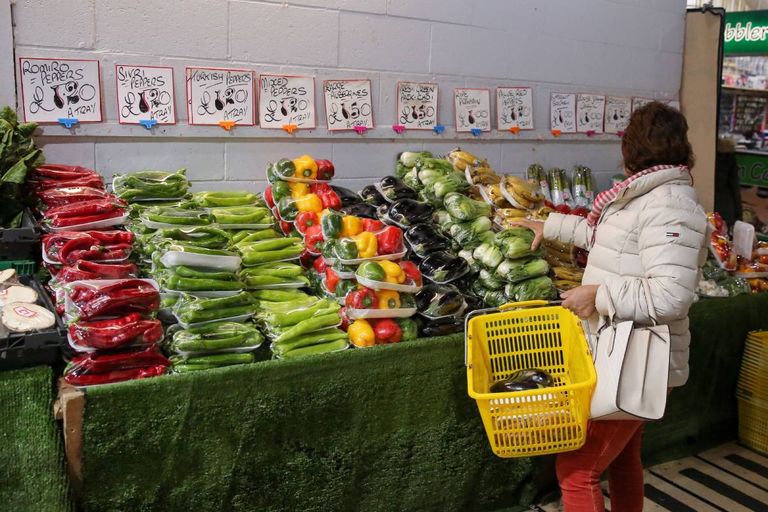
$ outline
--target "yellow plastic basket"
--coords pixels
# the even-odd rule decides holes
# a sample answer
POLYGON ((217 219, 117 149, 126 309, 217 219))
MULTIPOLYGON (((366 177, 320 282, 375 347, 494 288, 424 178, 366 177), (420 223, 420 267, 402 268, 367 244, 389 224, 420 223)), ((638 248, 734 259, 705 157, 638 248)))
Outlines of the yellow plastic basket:
POLYGON ((468 388, 469 396, 476 400, 491 448, 497 456, 507 458, 550 454, 578 449, 584 444, 592 394, 596 381, 596 375, 586 338, 577 317, 569 311, 543 300, 508 304, 496 310, 485 310, 470 314, 466 319, 465 341, 468 388), (507 378, 516 370, 536 368, 549 372, 555 380, 555 386, 537 390, 503 393, 489 393, 490 387, 496 381, 507 378))
POLYGON ((739 438, 743 444, 751 448, 764 454, 768 454, 768 402, 764 402, 759 400, 745 398, 738 396, 738 412, 739 424, 738 426, 739 438))

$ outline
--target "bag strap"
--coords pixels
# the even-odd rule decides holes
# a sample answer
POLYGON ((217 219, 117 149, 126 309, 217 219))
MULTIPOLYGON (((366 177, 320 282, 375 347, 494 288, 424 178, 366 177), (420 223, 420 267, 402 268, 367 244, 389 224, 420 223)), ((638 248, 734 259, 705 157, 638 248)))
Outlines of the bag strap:
POLYGON ((641 281, 646 299, 646 303, 648 308, 648 314, 654 327, 658 325, 658 320, 656 315, 655 306, 653 301, 653 297, 650 289, 650 285, 647 279, 641 279, 641 281))

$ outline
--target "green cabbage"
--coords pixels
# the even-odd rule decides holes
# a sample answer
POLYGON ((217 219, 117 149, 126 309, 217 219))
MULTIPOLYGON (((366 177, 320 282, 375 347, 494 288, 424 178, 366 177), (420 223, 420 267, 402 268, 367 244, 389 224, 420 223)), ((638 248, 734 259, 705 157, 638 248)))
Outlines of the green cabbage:
POLYGON ((534 234, 531 230, 524 228, 510 228, 497 233, 495 237, 495 244, 499 247, 506 258, 513 259, 517 259, 529 256, 534 252, 530 249, 534 239, 534 234))
POLYGON ((462 221, 470 221, 482 216, 490 217, 491 211, 491 206, 483 202, 474 200, 457 192, 453 192, 446 195, 444 199, 444 207, 455 220, 462 221))
POLYGON ((549 271, 549 266, 545 259, 534 259, 528 260, 524 259, 518 260, 507 260, 502 261, 496 269, 496 275, 501 278, 511 283, 516 283, 528 279, 541 276, 545 276, 549 271))
POLYGON ((498 290, 503 289, 505 285, 504 281, 498 279, 494 276, 492 272, 486 269, 482 269, 479 274, 478 282, 485 288, 489 290, 498 290))
POLYGON ((481 263, 485 267, 488 269, 493 270, 501 263, 504 257, 498 247, 491 244, 485 244, 485 243, 478 246, 473 253, 473 258, 481 263))
POLYGON ((551 300, 557 297, 557 291, 552 280, 548 277, 543 276, 520 282, 516 284, 510 284, 505 287, 504 291, 508 298, 517 302, 533 300, 551 300))

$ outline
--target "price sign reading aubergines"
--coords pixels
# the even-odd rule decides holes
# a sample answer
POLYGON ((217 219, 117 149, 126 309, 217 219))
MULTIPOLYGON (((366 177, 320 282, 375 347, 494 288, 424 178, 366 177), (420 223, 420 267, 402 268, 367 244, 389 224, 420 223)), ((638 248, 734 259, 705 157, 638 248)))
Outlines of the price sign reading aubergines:
POLYGON ((263 74, 259 78, 259 105, 260 127, 265 128, 281 129, 287 125, 293 125, 300 129, 312 129, 316 127, 315 106, 315 89, 313 77, 278 75, 263 74))
POLYGON ((173 81, 173 68, 167 67, 116 65, 115 70, 115 75, 117 87, 118 119, 121 124, 139 124, 143 120, 153 120, 160 124, 175 124, 176 120, 173 81))
POLYGON ((558 130, 562 133, 576 133, 576 95, 571 93, 551 93, 550 100, 550 130, 558 130))
POLYGON ((397 90, 397 123, 409 129, 419 129, 430 130, 437 125, 438 93, 438 85, 433 83, 399 82, 397 90))
POLYGON ((80 122, 102 122, 100 75, 98 60, 19 58, 19 64, 23 109, 25 122, 56 123, 62 118, 76 118, 80 122))
POLYGON ((216 125, 221 121, 233 121, 238 125, 255 125, 254 76, 253 71, 235 69, 201 68, 186 68, 187 107, 189 123, 193 125, 216 125))
POLYGON ((483 131, 490 131, 491 122, 490 117, 490 91, 487 89, 475 89, 459 88, 454 90, 454 100, 456 128, 456 132, 469 132, 473 129, 479 129, 483 131))
POLYGON ((372 108, 371 85, 370 80, 329 80, 324 82, 323 86, 327 125, 330 131, 351 130, 358 126, 370 129, 374 127, 372 108))

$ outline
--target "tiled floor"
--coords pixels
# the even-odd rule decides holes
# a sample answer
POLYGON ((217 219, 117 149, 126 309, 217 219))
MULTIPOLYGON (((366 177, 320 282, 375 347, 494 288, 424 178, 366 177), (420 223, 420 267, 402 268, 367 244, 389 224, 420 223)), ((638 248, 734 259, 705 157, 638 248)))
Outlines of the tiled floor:
MULTIPOLYGON (((645 502, 644 511, 701 512, 768 512, 768 458, 734 443, 730 443, 695 456, 649 468, 645 473, 645 502)), ((559 502, 531 508, 540 512, 559 512, 564 510, 559 502)), ((610 503, 606 486, 604 490, 606 511, 610 511, 610 503)))

